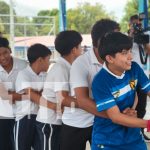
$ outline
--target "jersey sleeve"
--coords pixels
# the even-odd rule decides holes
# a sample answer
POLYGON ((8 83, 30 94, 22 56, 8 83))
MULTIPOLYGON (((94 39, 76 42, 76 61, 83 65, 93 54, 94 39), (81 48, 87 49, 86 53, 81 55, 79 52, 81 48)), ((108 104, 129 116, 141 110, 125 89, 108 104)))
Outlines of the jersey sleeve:
POLYGON ((97 110, 100 112, 108 109, 116 105, 116 102, 110 90, 109 86, 109 82, 105 82, 105 78, 104 80, 103 76, 99 75, 101 76, 97 75, 94 79, 92 85, 92 91, 94 99, 94 100, 96 103, 97 110))

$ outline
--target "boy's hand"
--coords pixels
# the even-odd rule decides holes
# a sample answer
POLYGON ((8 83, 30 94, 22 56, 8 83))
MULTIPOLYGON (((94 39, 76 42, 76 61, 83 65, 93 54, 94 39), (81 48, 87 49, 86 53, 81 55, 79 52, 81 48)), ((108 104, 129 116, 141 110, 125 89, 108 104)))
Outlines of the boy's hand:
POLYGON ((123 112, 123 114, 125 114, 129 116, 136 117, 137 117, 137 111, 134 109, 130 108, 126 108, 123 112))

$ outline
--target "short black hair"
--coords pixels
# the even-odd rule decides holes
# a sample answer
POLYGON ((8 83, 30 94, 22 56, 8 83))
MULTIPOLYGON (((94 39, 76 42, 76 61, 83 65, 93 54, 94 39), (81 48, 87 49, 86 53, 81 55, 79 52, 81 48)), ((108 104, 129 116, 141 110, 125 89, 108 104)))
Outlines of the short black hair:
POLYGON ((131 22, 134 20, 138 20, 139 18, 140 17, 136 14, 134 15, 132 15, 129 20, 131 22))
POLYGON ((91 32, 91 34, 93 46, 97 48, 98 47, 98 43, 99 39, 108 32, 114 31, 116 29, 120 30, 119 24, 116 22, 112 20, 108 19, 102 19, 98 21, 93 25, 91 32))
POLYGON ((101 39, 100 43, 98 47, 98 51, 101 58, 105 61, 106 55, 116 56, 115 55, 116 53, 121 52, 122 52, 123 49, 128 50, 131 48, 132 48, 132 44, 133 44, 131 37, 128 36, 120 32, 109 32, 111 33, 107 33, 105 36, 104 35, 101 39))
POLYGON ((51 52, 49 48, 42 44, 38 43, 36 44, 35 44, 29 47, 27 53, 27 57, 30 64, 34 63, 39 57, 43 57, 43 58, 49 55, 51 55, 51 52))
POLYGON ((57 35, 54 44, 55 42, 55 47, 56 51, 58 51, 59 52, 61 56, 68 55, 74 47, 77 47, 82 41, 82 37, 80 33, 76 31, 72 30, 65 30, 67 31, 63 31, 61 32, 57 35))
POLYGON ((9 47, 9 42, 7 38, 1 37, 0 38, 0 47, 10 48, 9 47))

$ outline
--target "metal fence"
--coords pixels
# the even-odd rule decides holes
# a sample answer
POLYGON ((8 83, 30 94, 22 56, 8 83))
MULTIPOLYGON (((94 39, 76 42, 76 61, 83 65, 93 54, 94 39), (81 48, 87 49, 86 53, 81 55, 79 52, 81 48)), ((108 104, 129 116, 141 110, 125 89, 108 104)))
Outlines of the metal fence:
POLYGON ((0 14, 0 32, 6 37, 10 40, 10 44, 12 51, 14 55, 21 55, 25 56, 26 50, 26 48, 27 46, 25 41, 24 46, 24 51, 20 51, 16 50, 15 52, 15 42, 14 37, 21 37, 38 36, 46 36, 55 35, 56 30, 55 23, 55 17, 45 16, 20 16, 16 15, 0 14), (18 53, 20 54, 17 54, 18 53))

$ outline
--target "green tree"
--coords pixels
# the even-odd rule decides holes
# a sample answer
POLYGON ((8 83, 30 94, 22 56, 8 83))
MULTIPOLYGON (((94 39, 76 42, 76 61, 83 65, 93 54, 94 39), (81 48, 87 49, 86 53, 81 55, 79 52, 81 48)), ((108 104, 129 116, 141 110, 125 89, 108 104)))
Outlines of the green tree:
MULTIPOLYGON (((8 23, 10 23, 10 19, 9 15, 10 13, 9 4, 8 4, 5 2, 0 0, 0 19, 2 23, 7 23, 2 25, 1 24, 1 28, 4 30, 2 32, 8 36, 8 35, 10 32, 10 27, 8 23), (6 16, 7 15, 9 16, 6 16)), ((16 14, 15 11, 16 10, 13 10, 14 16, 16 14)))
MULTIPOLYGON (((2 1, 0 1, 0 14, 9 14, 9 6, 6 2, 2 1)), ((5 19, 6 19, 6 18, 5 17, 5 19)))
POLYGON ((33 19, 26 17, 20 17, 16 16, 15 18, 16 22, 15 27, 15 36, 26 36, 24 35, 29 36, 37 35, 36 34, 36 28, 32 25, 33 21, 33 19))
MULTIPOLYGON (((67 10, 67 29, 77 30, 78 31, 84 34, 88 34, 91 32, 91 28, 94 23, 98 20, 102 18, 108 18, 115 19, 115 17, 112 12, 111 14, 107 13, 103 6, 104 5, 102 5, 98 3, 94 5, 90 5, 89 3, 82 3, 76 8, 67 10)), ((60 32, 59 31, 59 10, 57 9, 53 9, 51 10, 43 10, 38 13, 38 16, 55 16, 55 21, 56 33, 60 32)), ((46 27, 42 27, 42 24, 41 26, 37 26, 38 30, 40 34, 44 33, 45 34, 49 32, 49 28, 45 26, 46 27)), ((33 22, 38 23, 48 23, 48 20, 34 18, 33 22)))
POLYGON ((53 25, 55 24, 58 29, 58 17, 59 13, 58 9, 53 9, 51 10, 41 10, 40 13, 39 11, 37 16, 39 17, 35 17, 33 20, 33 22, 39 24, 37 25, 36 26, 36 30, 37 28, 38 35, 45 35, 49 34, 51 30, 55 30, 53 25), (42 16, 43 16, 55 17, 55 22, 52 21, 54 20, 51 18, 50 19, 46 18, 42 18, 42 16), (41 15, 41 19, 40 17, 41 15))
POLYGON ((94 6, 89 4, 90 3, 84 3, 80 4, 77 8, 73 9, 69 9, 67 12, 67 21, 68 19, 67 25, 68 29, 73 29, 79 31, 80 33, 87 34, 91 32, 91 28, 94 23, 98 20, 102 18, 114 18, 114 16, 107 13, 103 6, 104 5, 102 5, 98 3, 97 2, 94 6), (110 17, 111 16, 113 17, 110 17))
MULTIPOLYGON (((35 28, 33 26, 29 26, 29 25, 26 26, 20 25, 24 23, 24 22, 29 23, 33 23, 31 22, 33 21, 28 18, 21 17, 15 16, 16 15, 16 13, 14 9, 13 12, 15 17, 14 16, 14 24, 15 22, 14 28, 15 32, 14 30, 15 36, 24 36, 25 32, 24 32, 26 29, 26 34, 27 36, 34 35, 35 33, 35 28), (20 23, 20 24, 19 26, 18 23, 20 23)), ((1 23, 6 23, 6 25, 4 24, 5 25, 0 24, 0 30, 5 34, 8 36, 10 32, 10 25, 9 27, 10 19, 10 15, 9 17, 10 12, 9 5, 3 1, 0 1, 0 23, 3 22, 1 23), (6 16, 7 15, 9 16, 6 16)))
POLYGON ((2 21, 0 17, 0 32, 3 33, 4 33, 4 25, 2 23, 1 25, 2 21))
MULTIPOLYGON (((1 14, 0 18, 0 22, 3 23, 9 23, 9 19, 10 17, 9 16, 5 16, 3 15, 8 15, 9 13, 9 5, 3 1, 0 1, 0 16, 1 14)), ((0 26, 1 31, 5 34, 9 34, 9 26, 10 25, 2 24, 0 26)))

